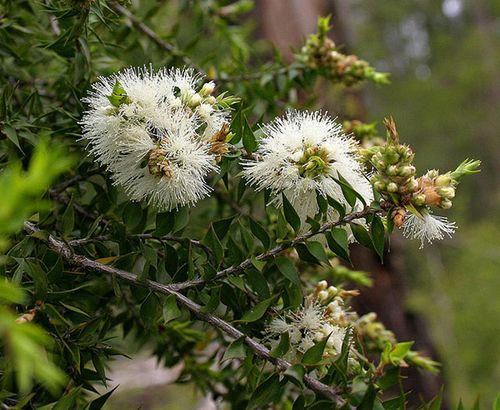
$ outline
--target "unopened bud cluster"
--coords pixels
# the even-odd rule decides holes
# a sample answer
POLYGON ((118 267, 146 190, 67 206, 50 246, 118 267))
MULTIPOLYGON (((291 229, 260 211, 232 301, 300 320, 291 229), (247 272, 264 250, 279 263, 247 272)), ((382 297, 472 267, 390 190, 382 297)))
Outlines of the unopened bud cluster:
POLYGON ((431 170, 418 179, 418 190, 411 201, 417 206, 421 206, 426 205, 439 207, 443 209, 449 209, 452 205, 452 200, 455 196, 455 191, 456 181, 451 176, 450 172, 440 175, 438 170, 431 170))
POLYGON ((216 98, 212 94, 215 89, 215 83, 211 81, 204 84, 198 92, 191 88, 185 88, 180 91, 180 98, 183 103, 193 110, 199 107, 206 109, 209 109, 209 107, 215 105, 217 102, 216 98), (203 104, 207 104, 207 106, 203 106, 203 104))
POLYGON ((309 146, 310 147, 306 147, 303 153, 296 163, 299 169, 300 176, 313 179, 328 172, 330 161, 328 152, 325 148, 309 146))
POLYGON ((363 340, 364 344, 369 351, 382 351, 388 342, 392 345, 396 344, 396 339, 394 333, 386 328, 383 323, 378 321, 376 313, 372 312, 359 318, 356 322, 356 329, 358 333, 363 340))
POLYGON ((409 146, 403 145, 392 139, 388 139, 387 143, 382 146, 375 146, 368 149, 361 150, 361 155, 363 159, 374 167, 375 171, 371 178, 371 182, 376 190, 387 197, 391 198, 394 203, 398 204, 408 202, 411 198, 413 194, 418 188, 418 183, 415 177, 416 170, 412 163, 414 158, 414 154, 409 146))
POLYGON ((347 55, 340 53, 336 48, 336 44, 329 38, 325 36, 330 29, 329 18, 320 18, 318 22, 318 33, 310 35, 307 39, 297 59, 310 69, 320 71, 327 77, 336 82, 342 83, 347 86, 351 86, 365 80, 370 79, 378 83, 387 83, 387 74, 379 73, 364 60, 360 59, 354 55, 347 55))

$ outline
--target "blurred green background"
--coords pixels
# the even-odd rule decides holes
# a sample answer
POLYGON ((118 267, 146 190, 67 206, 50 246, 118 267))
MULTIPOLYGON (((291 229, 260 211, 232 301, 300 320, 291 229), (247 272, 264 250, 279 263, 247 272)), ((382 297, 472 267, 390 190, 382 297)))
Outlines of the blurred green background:
POLYGON ((405 242, 406 268, 410 276, 410 308, 424 315, 444 368, 445 388, 452 403, 462 397, 470 406, 478 395, 487 409, 500 389, 500 233, 499 169, 500 165, 500 1, 484 1, 445 0, 441 1, 355 1, 350 8, 352 12, 353 50, 382 69, 392 73, 392 83, 389 87, 371 89, 365 95, 369 120, 392 114, 397 120, 401 136, 415 149, 417 170, 439 167, 443 171, 453 168, 465 157, 482 159, 482 173, 463 182, 448 218, 457 221, 458 229, 453 239, 419 250, 417 244, 405 242))

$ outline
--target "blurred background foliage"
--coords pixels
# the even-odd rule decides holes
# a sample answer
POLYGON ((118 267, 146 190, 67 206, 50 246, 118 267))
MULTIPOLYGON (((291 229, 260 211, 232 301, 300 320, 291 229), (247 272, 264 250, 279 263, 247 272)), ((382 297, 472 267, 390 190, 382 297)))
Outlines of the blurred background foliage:
MULTIPOLYGON (((82 108, 80 99, 98 75, 107 75, 126 66, 152 63, 155 67, 195 63, 211 76, 219 78, 220 87, 245 97, 252 121, 271 118, 288 106, 297 104, 324 107, 342 116, 380 122, 384 116, 393 115, 397 121, 401 135, 415 149, 417 166, 421 169, 438 166, 443 170, 453 169, 465 156, 483 160, 482 171, 472 182, 462 186, 450 215, 460 227, 454 239, 418 251, 418 244, 405 243, 405 278, 410 291, 407 303, 409 309, 425 316, 432 339, 442 360, 447 395, 453 403, 460 397, 470 405, 479 394, 488 408, 500 386, 500 297, 499 253, 500 237, 499 146, 498 142, 500 93, 500 2, 493 0, 424 0, 375 2, 368 0, 282 0, 238 1, 138 0, 123 4, 135 14, 133 18, 117 14, 111 2, 82 0, 52 1, 4 0, 0 4, 1 107, 0 164, 10 166, 12 178, 3 172, 0 182, 1 192, 17 192, 8 184, 20 185, 35 167, 29 160, 40 137, 48 137, 50 154, 39 148, 54 170, 36 181, 15 203, 29 205, 10 208, 0 207, 9 222, 20 221, 32 211, 31 203, 68 164, 63 153, 53 148, 62 144, 79 159, 72 174, 92 175, 91 164, 81 153, 80 131, 77 124, 82 108), (306 93, 292 83, 313 84, 312 78, 302 77, 296 80, 290 72, 274 75, 291 56, 290 47, 300 48, 305 36, 314 31, 317 15, 333 13, 332 21, 337 43, 372 63, 378 70, 390 72, 392 85, 384 87, 370 86, 362 90, 333 90, 323 83, 306 93), (141 31, 139 21, 144 21, 172 48, 168 51, 141 31), (269 75, 260 75, 251 81, 231 80, 233 76, 257 71, 263 63, 269 75), (279 21, 280 14, 286 17, 295 9, 298 20, 279 21), (25 176, 16 166, 18 159, 29 172, 25 176), (274 49, 268 40, 273 40, 281 49, 274 49)), ((54 191, 51 197, 59 202, 57 212, 72 224, 71 199, 54 191)), ((116 192, 109 185, 109 199, 100 198, 99 211, 108 211, 116 201, 116 192)), ((81 201, 89 203, 102 180, 84 187, 81 201)), ((10 234, 11 230, 2 225, 0 235, 10 234)), ((92 352, 99 357, 106 353, 92 352)))
POLYGON ((353 50, 372 62, 378 69, 391 72, 392 85, 364 93, 369 119, 377 120, 384 115, 393 115, 400 125, 400 132, 417 153, 416 164, 421 169, 439 166, 443 170, 451 168, 465 156, 481 158, 482 172, 474 182, 460 187, 461 193, 449 215, 460 226, 453 240, 420 250, 413 244, 405 243, 406 265, 409 275, 410 296, 408 303, 414 311, 424 313, 444 367, 446 389, 451 399, 461 397, 470 404, 478 394, 490 403, 500 387, 500 335, 498 323, 500 312, 500 277, 498 268, 500 261, 500 220, 499 161, 500 51, 500 3, 496 1, 446 0, 442 1, 374 2, 357 0, 351 6, 352 16, 353 50))

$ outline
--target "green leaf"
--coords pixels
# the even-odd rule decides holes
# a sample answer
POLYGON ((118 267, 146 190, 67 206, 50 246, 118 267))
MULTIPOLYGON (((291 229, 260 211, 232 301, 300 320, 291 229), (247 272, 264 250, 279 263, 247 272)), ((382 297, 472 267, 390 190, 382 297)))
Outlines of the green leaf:
POLYGON ((18 149, 22 152, 22 150, 20 146, 18 136, 16 130, 10 126, 6 125, 5 125, 1 131, 4 135, 6 135, 9 140, 15 144, 18 149))
POLYGON ((128 202, 123 210, 122 217, 124 223, 127 227, 129 231, 134 232, 136 231, 138 227, 142 224, 143 216, 143 211, 140 204, 135 202, 128 202))
POLYGON ((376 392, 375 388, 373 384, 370 384, 367 389, 365 393, 361 402, 357 408, 359 410, 373 410, 375 406, 376 392))
POLYGON ((411 348, 414 343, 413 341, 409 342, 405 342, 397 343, 392 349, 389 355, 389 359, 393 365, 398 366, 403 359, 404 359, 407 354, 411 349, 411 348))
POLYGON ((243 122, 243 128, 242 133, 243 145, 245 149, 248 153, 252 153, 253 152, 257 149, 257 142, 255 136, 248 123, 246 119, 244 119, 243 122))
POLYGON ((264 408, 268 407, 270 403, 274 402, 280 395, 281 390, 281 386, 279 380, 279 374, 274 373, 263 382, 259 385, 252 395, 247 406, 247 410, 260 408, 264 408))
POLYGON ((304 410, 305 408, 305 399, 303 395, 299 395, 294 402, 292 408, 292 410, 304 410))
POLYGON ((306 246, 308 250, 319 262, 323 262, 328 265, 329 265, 329 260, 326 254, 324 247, 320 242, 314 241, 306 241, 306 246))
POLYGON ((283 203, 283 207, 284 215, 286 220, 290 225, 297 234, 300 228, 301 224, 301 223, 300 219, 297 213, 288 200, 284 194, 282 196, 283 203))
POLYGON ((320 342, 316 344, 307 350, 304 354, 302 360, 302 364, 309 365, 315 365, 319 363, 322 359, 323 353, 327 343, 329 335, 320 342))
POLYGON ((304 389, 303 379, 306 372, 306 371, 303 365, 299 364, 294 364, 285 371, 284 374, 287 378, 299 387, 304 389))
POLYGON ((275 297, 269 298, 258 303, 250 310, 245 313, 241 319, 237 320, 237 322, 253 322, 258 320, 263 317, 269 307, 274 301, 275 297))
POLYGON ((233 216, 217 221, 213 223, 213 227, 216 234, 220 241, 222 241, 228 232, 232 222, 237 215, 233 215, 233 216))
POLYGON ((350 263, 350 258, 349 253, 347 233, 344 229, 340 228, 332 228, 330 231, 325 233, 326 238, 330 249, 337 255, 343 259, 350 263))
POLYGON ((207 234, 203 240, 203 243, 207 245, 212 251, 218 264, 220 264, 224 255, 224 250, 220 241, 214 229, 213 224, 207 233, 207 234))
POLYGON ((159 304, 158 297, 154 293, 150 293, 142 304, 140 310, 140 314, 141 318, 147 327, 152 327, 156 320, 158 315, 159 304))
POLYGON ((328 207, 328 203, 327 198, 326 198, 318 192, 317 191, 316 196, 317 203, 321 213, 324 214, 327 212, 328 207))
POLYGON ((155 235, 162 236, 166 235, 171 232, 174 226, 175 220, 175 216, 173 212, 166 212, 156 214, 155 235))
POLYGON ((311 231, 316 232, 320 229, 321 226, 319 222, 318 223, 315 219, 308 217, 307 216, 306 221, 311 227, 311 231))
POLYGON ((75 387, 77 388, 74 388, 67 394, 60 399, 59 399, 55 405, 52 409, 53 410, 64 410, 71 409, 75 408, 76 400, 80 391, 80 387, 75 387))
POLYGON ((104 405, 111 395, 119 386, 116 386, 110 391, 95 399, 91 402, 87 408, 87 410, 101 410, 104 405))
POLYGON ((328 204, 338 212, 339 216, 340 219, 344 218, 344 217, 346 213, 345 206, 344 207, 341 203, 334 199, 329 196, 327 198, 328 204))
POLYGON ((189 221, 189 211, 188 207, 183 207, 178 209, 175 213, 175 221, 173 231, 175 233, 180 231, 186 227, 189 221))
POLYGON ((164 323, 167 323, 177 318, 181 315, 181 312, 177 304, 176 298, 174 295, 171 295, 167 296, 163 305, 162 314, 164 323))
POLYGON ((500 410, 500 393, 498 394, 497 394, 496 398, 493 404, 493 410, 500 410))
POLYGON ((381 218, 376 215, 374 215, 371 225, 371 234, 372 240, 375 250, 381 259, 383 259, 385 239, 385 231, 383 222, 381 218))
POLYGON ((238 359, 244 359, 246 356, 246 352, 244 344, 244 337, 241 337, 241 338, 234 340, 228 347, 224 353, 223 358, 222 356, 221 362, 223 362, 227 360, 238 359))
POLYGON ((270 240, 269 236, 264 228, 259 224, 253 220, 254 219, 249 218, 250 225, 250 229, 253 234, 261 242, 265 250, 268 250, 270 246, 270 240))
POLYGON ((370 236, 368 232, 362 225, 355 223, 350 223, 351 230, 356 241, 362 245, 369 248, 373 248, 373 244, 370 236))
POLYGON ((47 293, 47 285, 48 287, 47 274, 41 266, 38 261, 27 259, 24 260, 27 272, 33 280, 35 288, 35 296, 37 299, 44 300, 47 293))
POLYGON ((428 410, 441 410, 442 400, 442 392, 441 392, 430 402, 428 406, 428 410))
POLYGON ((112 94, 108 96, 107 97, 110 103, 115 107, 120 107, 121 104, 128 104, 131 102, 120 82, 116 79, 112 92, 112 94))
POLYGON ((63 237, 67 237, 73 230, 74 224, 74 213, 73 198, 71 198, 62 217, 62 227, 61 232, 62 230, 63 237))
POLYGON ((314 264, 319 264, 318 260, 311 254, 306 245, 302 243, 295 244, 295 248, 298 254, 300 259, 306 262, 314 264))
POLYGON ((355 191, 349 183, 340 175, 339 174, 339 178, 333 178, 335 182, 337 182, 340 186, 344 196, 347 201, 352 208, 356 204, 356 200, 359 199, 363 206, 366 206, 366 202, 362 195, 361 195, 356 191, 355 191))
POLYGON ((288 351, 290 347, 290 341, 288 332, 284 332, 281 336, 279 342, 277 346, 271 350, 270 355, 270 356, 274 358, 283 357, 288 351))
POLYGON ((279 256, 275 258, 275 263, 281 273, 290 281, 295 284, 300 285, 300 280, 298 272, 295 267, 291 260, 285 257, 279 256))
POLYGON ((208 301, 201 309, 202 312, 206 312, 210 313, 214 311, 219 306, 220 302, 220 298, 221 286, 218 286, 211 289, 210 297, 208 301))

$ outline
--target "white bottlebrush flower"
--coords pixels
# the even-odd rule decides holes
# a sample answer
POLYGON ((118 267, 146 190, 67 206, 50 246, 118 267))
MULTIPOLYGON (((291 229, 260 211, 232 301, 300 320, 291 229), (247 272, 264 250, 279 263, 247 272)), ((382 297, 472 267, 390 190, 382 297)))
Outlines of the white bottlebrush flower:
POLYGON ((158 130, 150 131, 154 138, 143 134, 144 140, 138 138, 133 142, 134 150, 128 153, 120 154, 118 160, 108 167, 116 184, 122 186, 132 200, 144 200, 162 210, 169 210, 180 206, 191 205, 210 193, 211 189, 205 182, 205 178, 208 173, 217 169, 213 159, 213 155, 209 153, 209 146, 199 141, 189 134, 193 127, 188 123, 180 123, 177 130, 158 130))
POLYGON ((131 68, 107 77, 101 77, 83 101, 89 105, 82 119, 83 139, 88 142, 88 149, 98 162, 108 168, 115 183, 123 187, 133 200, 145 200, 163 210, 168 210, 195 202, 208 194, 210 189, 204 180, 208 173, 215 170, 216 153, 212 152, 210 138, 218 132, 227 120, 227 112, 216 105, 216 100, 211 94, 214 89, 213 82, 207 83, 200 89, 202 77, 190 69, 162 69, 155 71, 151 68, 131 68))
MULTIPOLYGON (((272 203, 281 205, 281 194, 284 193, 303 221, 308 217, 314 217, 319 210, 316 198, 316 193, 333 198, 349 208, 340 186, 333 178, 343 177, 368 203, 373 199, 371 185, 364 175, 356 154, 356 141, 343 133, 341 126, 326 114, 319 112, 310 112, 290 111, 284 116, 263 127, 264 136, 256 153, 256 160, 243 161, 244 176, 258 190, 269 189, 274 197, 272 203)), ((360 209, 362 205, 358 202, 354 208, 360 209)), ((332 210, 331 219, 337 216, 332 210)))
POLYGON ((425 242, 431 244, 435 240, 442 240, 445 236, 452 237, 456 228, 455 222, 449 222, 447 218, 442 216, 435 216, 428 212, 424 213, 421 217, 409 212, 404 216, 406 217, 402 226, 403 234, 406 238, 421 240, 421 244, 420 248, 423 248, 425 242))

